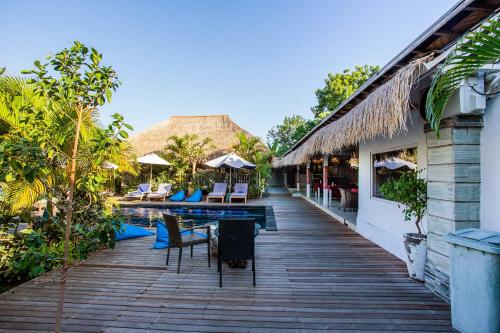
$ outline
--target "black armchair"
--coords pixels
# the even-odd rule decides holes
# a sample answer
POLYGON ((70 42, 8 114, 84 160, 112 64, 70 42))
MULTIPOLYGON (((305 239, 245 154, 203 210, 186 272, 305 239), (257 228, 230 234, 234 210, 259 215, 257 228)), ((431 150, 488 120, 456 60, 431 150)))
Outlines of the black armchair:
POLYGON ((254 219, 235 219, 227 220, 221 219, 219 221, 218 234, 218 270, 220 274, 219 279, 220 288, 222 285, 222 260, 252 260, 253 281, 253 285, 256 286, 255 263, 255 245, 254 236, 255 223, 254 219))
MULTIPOLYGON (((210 267, 210 239, 211 237, 210 226, 205 226, 186 228, 181 232, 179 226, 177 216, 163 213, 163 217, 168 231, 169 239, 169 243, 167 255, 166 264, 168 266, 171 248, 179 248, 179 252, 177 269, 177 273, 180 273, 180 268, 183 248, 190 246, 191 250, 191 257, 193 257, 193 246, 207 243, 208 263, 208 267, 210 267), (206 238, 194 233, 194 229, 205 229, 207 234, 206 238)), ((187 222, 190 220, 185 220, 181 222, 187 222)))

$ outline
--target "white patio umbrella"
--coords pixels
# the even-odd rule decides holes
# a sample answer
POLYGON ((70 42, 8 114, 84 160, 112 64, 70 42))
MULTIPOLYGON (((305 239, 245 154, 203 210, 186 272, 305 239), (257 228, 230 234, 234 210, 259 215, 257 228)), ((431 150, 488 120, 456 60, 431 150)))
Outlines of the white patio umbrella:
POLYGON ((151 190, 152 180, 152 166, 155 165, 163 165, 167 166, 172 164, 157 155, 153 153, 152 153, 145 155, 138 158, 137 161, 142 164, 149 164, 150 166, 150 183, 149 181, 150 186, 150 190, 151 190))
POLYGON ((115 164, 108 161, 105 161, 102 166, 103 166, 104 169, 114 170, 118 169, 118 165, 115 164))
POLYGON ((110 192, 107 193, 112 193, 113 183, 112 185, 115 175, 115 170, 119 169, 118 165, 108 161, 104 161, 102 165, 103 168, 108 170, 112 170, 110 173, 110 179, 108 179, 108 187, 110 187, 106 190, 110 192))
POLYGON ((411 169, 416 169, 417 165, 411 162, 395 157, 391 157, 385 159, 381 161, 375 161, 374 163, 374 167, 378 168, 379 167, 385 167, 389 169, 394 170, 405 166, 411 169))
POLYGON ((205 165, 216 168, 229 167, 230 171, 229 176, 230 174, 229 183, 229 189, 231 189, 231 184, 232 168, 241 169, 241 168, 248 169, 255 169, 257 166, 233 153, 227 154, 212 160, 205 163, 205 165))

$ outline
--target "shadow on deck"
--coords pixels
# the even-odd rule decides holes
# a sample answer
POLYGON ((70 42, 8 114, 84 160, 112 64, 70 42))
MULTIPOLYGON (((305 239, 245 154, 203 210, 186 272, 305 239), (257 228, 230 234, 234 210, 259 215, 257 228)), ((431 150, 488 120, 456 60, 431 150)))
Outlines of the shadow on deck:
MULTIPOLYGON (((206 249, 203 245, 195 251, 194 258, 183 258, 181 274, 175 274, 175 265, 165 267, 166 250, 150 250, 154 236, 119 242, 116 249, 103 251, 85 264, 73 269, 69 280, 65 308, 64 331, 95 332, 229 331, 236 332, 383 331, 451 331, 449 306, 420 284, 409 279, 403 262, 333 219, 301 198, 293 198, 289 195, 273 195, 264 202, 273 205, 278 228, 277 232, 264 231, 257 237, 257 287, 253 288, 251 269, 224 269, 224 288, 219 288, 215 257, 210 270, 206 265, 206 249)), ((0 331, 49 331, 53 329, 58 284, 50 281, 37 285, 32 281, 0 295, 0 331)), ((49 274, 36 280, 49 280, 49 274)), ((178 253, 173 250, 174 259, 178 253)))

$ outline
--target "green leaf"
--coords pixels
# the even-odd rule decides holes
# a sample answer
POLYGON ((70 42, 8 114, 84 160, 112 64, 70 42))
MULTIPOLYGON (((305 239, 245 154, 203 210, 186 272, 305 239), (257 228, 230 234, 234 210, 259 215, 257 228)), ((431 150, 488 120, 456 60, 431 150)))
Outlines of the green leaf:
POLYGON ((120 136, 125 139, 129 137, 129 134, 124 130, 120 130, 119 133, 120 136))
POLYGON ((109 103, 111 102, 112 93, 110 89, 107 89, 106 92, 106 97, 109 103))

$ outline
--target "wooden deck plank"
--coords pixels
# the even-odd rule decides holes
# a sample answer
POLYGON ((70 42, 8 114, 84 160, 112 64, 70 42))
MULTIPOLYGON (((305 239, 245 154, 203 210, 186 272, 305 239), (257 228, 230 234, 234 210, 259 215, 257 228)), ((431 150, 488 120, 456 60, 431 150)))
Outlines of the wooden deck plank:
MULTIPOLYGON (((389 331, 424 332, 451 331, 449 306, 420 284, 409 279, 403 262, 333 219, 302 199, 284 195, 274 195, 261 203, 273 205, 278 231, 262 232, 256 242, 257 287, 252 287, 251 269, 224 269, 224 287, 219 289, 215 258, 210 269, 206 265, 206 248, 195 248, 194 257, 184 256, 180 275, 175 273, 176 250, 172 253, 173 266, 164 266, 166 251, 150 250, 152 237, 119 242, 116 249, 103 251, 87 263, 72 270, 68 282, 63 329, 68 332, 221 332, 322 332, 389 331)), ((52 331, 58 286, 48 273, 36 280, 39 284, 32 281, 0 295, 0 332, 37 332, 52 331)))

